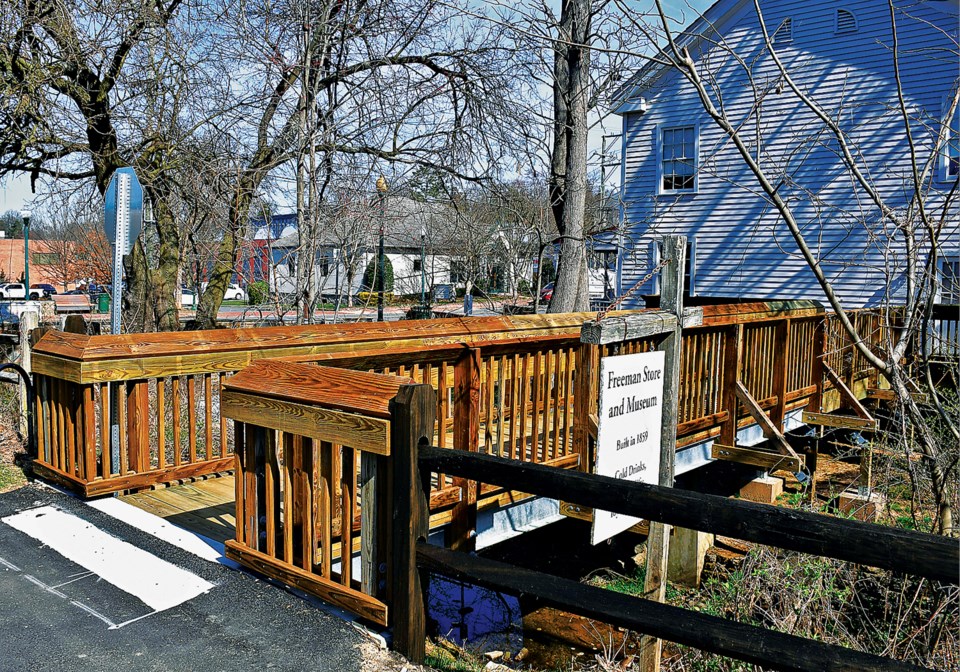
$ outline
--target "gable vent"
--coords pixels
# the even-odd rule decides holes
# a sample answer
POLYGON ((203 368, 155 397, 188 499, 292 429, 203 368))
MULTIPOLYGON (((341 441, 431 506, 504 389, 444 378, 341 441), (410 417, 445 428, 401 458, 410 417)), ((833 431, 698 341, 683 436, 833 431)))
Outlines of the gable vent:
POLYGON ((858 29, 858 24, 856 16, 854 13, 846 9, 837 9, 835 17, 835 32, 839 34, 856 32, 858 29))
POLYGON ((772 36, 772 43, 784 43, 793 41, 792 23, 792 18, 789 17, 784 19, 772 36))

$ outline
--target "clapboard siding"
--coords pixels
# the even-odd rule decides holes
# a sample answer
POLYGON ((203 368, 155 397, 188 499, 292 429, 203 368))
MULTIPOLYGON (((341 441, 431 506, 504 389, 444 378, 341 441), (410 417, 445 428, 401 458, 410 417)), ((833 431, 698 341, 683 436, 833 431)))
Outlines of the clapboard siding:
MULTIPOLYGON (((696 294, 761 298, 824 298, 793 239, 727 137, 707 117, 693 91, 676 72, 665 71, 642 92, 648 111, 624 114, 623 205, 626 230, 622 284, 626 291, 651 270, 651 240, 664 234, 681 233, 696 238, 696 294), (699 189, 696 194, 657 196, 657 128, 697 123, 700 129, 699 189)), ((724 41, 750 64, 750 74, 766 91, 758 123, 754 110, 755 96, 743 68, 714 44, 693 53, 723 94, 723 103, 731 119, 743 124, 743 137, 756 153, 759 135, 761 162, 768 167, 787 168, 790 180, 780 191, 795 203, 794 211, 823 267, 847 306, 873 305, 901 290, 902 269, 887 250, 898 245, 895 234, 838 161, 836 143, 786 86, 777 91, 778 71, 764 49, 753 4, 731 3, 733 14, 724 18, 724 41)), ((877 0, 855 0, 848 2, 763 2, 764 20, 771 35, 787 16, 793 21, 793 40, 777 45, 780 56, 800 88, 816 99, 841 125, 861 154, 863 172, 891 204, 902 206, 910 194, 909 151, 896 97, 891 50, 892 36, 888 3, 877 0), (859 30, 850 34, 834 33, 834 10, 839 7, 855 12, 859 30)), ((909 6, 898 2, 897 34, 900 44, 900 74, 910 110, 919 157, 922 161, 936 155, 935 141, 945 103, 957 80, 957 16, 931 7, 953 3, 911 2, 909 6)), ((960 238, 955 211, 944 238, 948 244, 960 238)), ((634 293, 635 297, 655 290, 650 282, 634 293)), ((724 11, 722 2, 710 11, 724 11)))

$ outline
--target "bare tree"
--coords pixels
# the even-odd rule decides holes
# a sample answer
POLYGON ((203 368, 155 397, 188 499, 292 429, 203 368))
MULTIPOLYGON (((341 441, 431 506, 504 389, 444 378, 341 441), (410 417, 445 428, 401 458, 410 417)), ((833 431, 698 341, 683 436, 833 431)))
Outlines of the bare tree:
MULTIPOLYGON (((511 87, 509 68, 488 28, 474 23, 453 7, 420 0, 407 0, 401 3, 359 4, 317 3, 310 6, 310 31, 302 32, 303 8, 293 4, 246 4, 242 21, 228 28, 235 35, 224 48, 248 73, 243 118, 236 118, 232 132, 237 153, 243 157, 237 172, 229 178, 232 185, 229 226, 223 237, 208 292, 201 299, 197 318, 203 325, 213 325, 222 291, 233 269, 250 201, 272 170, 303 155, 312 169, 299 171, 318 176, 320 189, 306 185, 302 202, 306 208, 312 192, 320 203, 323 187, 341 157, 367 157, 367 164, 426 164, 472 179, 493 168, 514 124, 491 124, 511 111, 503 96, 511 87)), ((316 236, 311 219, 300 217, 307 225, 306 237, 316 236)))

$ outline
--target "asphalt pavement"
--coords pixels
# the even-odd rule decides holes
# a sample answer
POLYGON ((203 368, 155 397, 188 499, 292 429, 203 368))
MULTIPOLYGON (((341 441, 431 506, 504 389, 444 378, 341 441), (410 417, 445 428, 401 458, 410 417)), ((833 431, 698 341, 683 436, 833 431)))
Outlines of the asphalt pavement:
POLYGON ((351 624, 258 577, 216 561, 216 552, 203 557, 146 533, 57 490, 34 484, 0 495, 0 670, 113 671, 246 670, 349 671, 362 669, 359 647, 366 637, 351 624))

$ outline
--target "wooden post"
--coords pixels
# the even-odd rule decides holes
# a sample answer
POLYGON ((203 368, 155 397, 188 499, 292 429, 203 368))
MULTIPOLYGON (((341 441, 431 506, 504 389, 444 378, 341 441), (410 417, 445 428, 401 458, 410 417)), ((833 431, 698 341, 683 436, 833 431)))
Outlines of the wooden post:
POLYGON ((742 354, 743 327, 741 323, 729 327, 725 335, 723 358, 724 364, 722 386, 721 390, 722 408, 729 414, 722 426, 720 438, 720 444, 728 446, 735 446, 736 442, 739 401, 737 395, 737 383, 739 376, 739 364, 742 354))
MULTIPOLYGON (((684 269, 686 246, 686 238, 681 236, 666 236, 663 242, 663 258, 669 260, 662 271, 661 310, 675 314, 679 323, 675 331, 667 334, 657 349, 665 352, 665 375, 663 395, 659 484, 666 487, 673 487, 676 446, 676 435, 683 311, 684 269)), ((651 522, 647 545, 647 567, 644 589, 645 598, 659 602, 664 602, 668 564, 670 527, 661 523, 651 522)), ((650 636, 644 636, 641 641, 641 671, 646 672, 656 672, 660 669, 661 640, 650 636)))
POLYGON ((416 562, 416 547, 419 542, 426 542, 429 529, 429 473, 421 473, 418 462, 419 445, 428 445, 434 431, 436 403, 436 393, 429 384, 403 385, 391 403, 391 465, 394 503, 391 531, 392 562, 390 568, 392 602, 390 606, 395 649, 416 664, 422 663, 425 656, 425 632, 426 618, 423 588, 416 562))
POLYGON ((771 421, 779 432, 783 432, 786 407, 786 400, 788 369, 791 355, 790 348, 790 318, 778 322, 775 328, 774 347, 771 364, 773 368, 773 391, 777 398, 776 403, 770 414, 771 421))
MULTIPOLYGON (((28 375, 32 374, 31 354, 34 343, 31 339, 32 333, 39 325, 39 312, 32 310, 21 313, 19 320, 19 337, 21 353, 21 367, 28 375)), ((28 436, 28 398, 26 384, 20 383, 20 428, 21 436, 28 436)), ((41 421, 38 415, 37 422, 41 421)))
MULTIPOLYGON (((456 363, 454 371, 454 449, 477 452, 479 448, 480 393, 481 389, 481 354, 479 348, 468 348, 456 363)), ((478 485, 476 481, 459 478, 454 478, 453 485, 461 488, 462 495, 460 500, 453 508, 450 530, 451 538, 450 545, 453 550, 469 552, 475 550, 478 485)))

